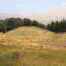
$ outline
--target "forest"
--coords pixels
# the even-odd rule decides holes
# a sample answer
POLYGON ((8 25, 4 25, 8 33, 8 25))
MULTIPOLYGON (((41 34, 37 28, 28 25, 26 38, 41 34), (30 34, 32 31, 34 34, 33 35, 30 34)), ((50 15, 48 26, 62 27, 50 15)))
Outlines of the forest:
POLYGON ((55 33, 61 33, 66 32, 66 20, 64 19, 60 20, 62 21, 55 20, 57 21, 52 21, 46 25, 35 20, 32 20, 28 18, 20 19, 22 18, 6 18, 2 20, 0 18, 0 32, 6 33, 7 32, 11 30, 13 30, 17 28, 17 27, 26 26, 33 26, 37 27, 51 31, 55 33))

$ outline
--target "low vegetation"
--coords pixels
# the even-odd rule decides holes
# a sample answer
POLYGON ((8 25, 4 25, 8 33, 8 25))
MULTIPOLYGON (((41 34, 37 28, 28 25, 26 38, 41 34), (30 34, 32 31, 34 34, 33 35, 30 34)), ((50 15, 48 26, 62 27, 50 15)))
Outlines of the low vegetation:
POLYGON ((21 27, 14 30, 8 32, 4 34, 2 32, 0 35, 0 66, 66 66, 66 47, 63 45, 66 44, 66 39, 62 39, 66 36, 66 34, 61 34, 57 36, 52 32, 42 29, 35 27, 29 27, 23 26, 25 27, 21 27), (60 45, 57 44, 59 43, 60 45))
POLYGON ((56 49, 46 48, 42 49, 39 47, 38 49, 34 48, 33 49, 29 48, 26 48, 26 46, 23 50, 22 46, 17 46, 5 45, 1 45, 0 43, 0 66, 66 66, 66 49, 61 49, 63 48, 59 49, 54 50, 56 49))
POLYGON ((66 21, 64 20, 63 20, 60 22, 50 22, 52 23, 47 25, 47 26, 38 22, 34 20, 26 19, 28 18, 23 19, 17 18, 7 18, 9 19, 1 20, 0 21, 0 66, 66 66, 66 37, 65 39, 66 33, 60 34, 62 33, 57 34, 53 33, 54 32, 58 33, 58 32, 66 32, 65 29, 66 28, 65 25, 66 21), (60 28, 63 30, 61 31, 60 30, 60 28), (62 27, 60 27, 58 26, 61 26, 62 24, 62 27), (50 31, 48 31, 49 29, 50 31), (52 32, 50 32, 51 30, 52 32), (17 28, 18 27, 20 28, 17 28), (2 33, 3 32, 5 33, 2 33))

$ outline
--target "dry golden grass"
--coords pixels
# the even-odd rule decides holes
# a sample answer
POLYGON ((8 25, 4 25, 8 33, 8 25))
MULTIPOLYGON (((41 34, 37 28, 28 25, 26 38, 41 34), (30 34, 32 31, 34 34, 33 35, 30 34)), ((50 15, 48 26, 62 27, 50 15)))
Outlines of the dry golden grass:
POLYGON ((6 44, 11 45, 20 45, 28 47, 31 46, 45 46, 43 47, 47 46, 46 47, 54 46, 55 48, 55 44, 56 45, 60 44, 58 45, 63 44, 62 47, 66 42, 66 36, 65 38, 66 34, 66 33, 64 34, 56 34, 46 30, 35 27, 21 27, 16 29, 15 29, 11 31, 4 34, 2 33, 0 33, 0 44, 3 44, 8 45, 6 44))
POLYGON ((0 33, 0 66, 66 66, 66 48, 62 47, 66 42, 66 36, 65 32, 64 34, 55 34, 49 31, 45 30, 35 27, 22 27, 18 28, 9 32, 4 34, 2 33, 0 33))

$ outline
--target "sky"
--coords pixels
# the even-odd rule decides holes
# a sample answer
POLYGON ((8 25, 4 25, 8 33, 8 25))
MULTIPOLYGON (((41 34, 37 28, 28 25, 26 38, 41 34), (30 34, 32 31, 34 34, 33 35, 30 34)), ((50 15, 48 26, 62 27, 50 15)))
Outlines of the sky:
POLYGON ((52 21, 53 20, 59 20, 65 18, 66 20, 66 0, 0 0, 0 19, 12 17, 28 18, 35 20, 34 19, 38 21, 46 24, 52 21))
POLYGON ((40 13, 45 12, 43 13, 48 12, 61 7, 66 6, 66 0, 0 0, 0 13, 40 13))

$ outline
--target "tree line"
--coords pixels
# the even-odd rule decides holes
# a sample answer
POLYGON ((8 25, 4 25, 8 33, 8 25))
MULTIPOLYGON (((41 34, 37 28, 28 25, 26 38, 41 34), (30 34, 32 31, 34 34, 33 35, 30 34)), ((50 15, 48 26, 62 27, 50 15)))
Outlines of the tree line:
POLYGON ((0 20, 0 32, 1 32, 5 33, 18 27, 25 26, 32 26, 39 27, 43 29, 44 29, 57 33, 66 32, 66 20, 64 19, 60 21, 53 21, 50 23, 46 25, 43 24, 38 22, 39 21, 28 19, 30 18, 23 18, 25 19, 17 18, 7 18, 3 20, 0 20))
POLYGON ((66 20, 64 19, 60 21, 53 21, 49 24, 47 24, 46 29, 53 32, 58 33, 66 32, 66 20))

